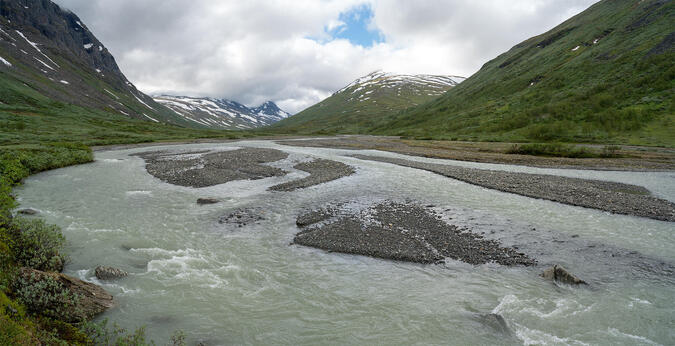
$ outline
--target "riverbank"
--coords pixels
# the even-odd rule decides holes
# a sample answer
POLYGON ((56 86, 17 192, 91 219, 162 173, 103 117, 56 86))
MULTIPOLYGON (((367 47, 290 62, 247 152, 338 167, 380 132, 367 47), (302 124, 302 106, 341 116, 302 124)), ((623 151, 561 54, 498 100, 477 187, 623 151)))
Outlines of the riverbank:
MULTIPOLYGON (((32 220, 12 215, 12 210, 18 205, 11 193, 12 188, 28 176, 39 172, 93 161, 92 151, 86 146, 74 144, 57 143, 48 145, 32 147, 28 149, 3 149, 0 155, 0 227, 0 344, 33 344, 66 342, 72 344, 86 344, 89 338, 75 326, 73 322, 82 322, 103 310, 96 310, 90 314, 80 314, 84 310, 89 310, 87 303, 76 297, 68 285, 86 287, 80 293, 97 288, 93 286, 79 285, 80 281, 58 273, 63 269, 66 257, 63 251, 65 241, 59 228, 37 220, 32 220)), ((102 288, 98 296, 104 297, 102 288)))
POLYGON ((512 193, 528 197, 543 199, 570 205, 591 208, 606 211, 613 213, 644 217, 664 221, 675 222, 675 203, 652 196, 650 191, 643 187, 620 183, 538 174, 521 173, 468 168, 444 164, 425 163, 411 160, 362 155, 352 156, 364 160, 383 162, 428 171, 476 185, 500 191, 512 193))
MULTIPOLYGON (((514 147, 514 143, 488 142, 472 142, 429 140, 412 140, 395 137, 355 135, 314 139, 290 140, 277 140, 277 142, 284 145, 304 147, 333 148, 359 150, 379 150, 414 156, 475 162, 520 165, 535 167, 604 170, 639 171, 675 171, 675 149, 669 148, 631 146, 620 146, 613 153, 623 157, 609 158, 579 158, 538 156, 507 153, 514 147)), ((578 146, 594 150, 600 150, 604 147, 597 145, 583 145, 578 146)))

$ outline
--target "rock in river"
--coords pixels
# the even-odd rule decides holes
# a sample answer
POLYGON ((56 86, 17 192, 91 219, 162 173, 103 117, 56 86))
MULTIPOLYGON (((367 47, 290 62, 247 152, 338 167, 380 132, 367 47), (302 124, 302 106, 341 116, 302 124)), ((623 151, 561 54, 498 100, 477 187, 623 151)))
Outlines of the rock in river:
POLYGON ((564 268, 558 265, 554 265, 553 267, 546 270, 540 275, 547 279, 566 284, 574 285, 578 285, 582 284, 586 285, 587 283, 570 273, 564 268))
POLYGON ((95 275, 98 279, 103 280, 109 280, 125 277, 129 274, 122 270, 116 268, 105 266, 99 266, 95 268, 95 275))
POLYGON ((39 211, 35 209, 31 208, 27 208, 25 209, 21 209, 17 211, 18 214, 27 215, 34 215, 39 214, 39 211))
POLYGON ((197 200, 197 204, 202 205, 211 204, 215 204, 220 202, 220 200, 213 198, 198 198, 197 200))
POLYGON ((512 333, 505 320, 500 314, 490 313, 488 314, 484 314, 480 315, 480 321, 485 325, 490 327, 499 333, 511 337, 512 333))

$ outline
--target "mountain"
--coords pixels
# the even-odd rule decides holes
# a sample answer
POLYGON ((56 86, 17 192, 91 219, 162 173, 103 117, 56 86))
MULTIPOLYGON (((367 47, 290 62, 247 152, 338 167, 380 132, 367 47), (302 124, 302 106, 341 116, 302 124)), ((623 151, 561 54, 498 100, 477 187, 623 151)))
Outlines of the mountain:
POLYGON ((291 116, 291 114, 280 109, 275 103, 271 101, 267 101, 261 105, 252 109, 253 113, 261 117, 266 118, 273 122, 279 121, 291 116))
POLYGON ((272 101, 268 101, 256 108, 250 108, 237 102, 223 99, 207 98, 199 98, 180 96, 161 95, 154 97, 154 100, 179 114, 186 120, 201 125, 212 128, 237 129, 249 129, 272 124, 289 116, 289 113, 282 110, 272 101))
POLYGON ((599 2, 544 34, 525 40, 482 66, 478 72, 439 98, 360 131, 370 133, 453 139, 511 141, 552 141, 638 144, 675 146, 675 118, 674 114, 675 74, 675 2, 664 0, 607 0, 599 2))
POLYGON ((435 75, 406 75, 386 73, 381 71, 376 71, 357 79, 319 103, 295 115, 277 123, 274 127, 282 131, 306 133, 336 132, 341 133, 356 133, 368 128, 397 112, 413 106, 427 102, 438 97, 463 81, 464 77, 435 75))
POLYGON ((161 123, 190 126, 182 117, 154 102, 152 98, 142 93, 124 76, 107 48, 90 31, 77 15, 60 7, 48 0, 0 0, 0 102, 5 105, 35 107, 44 107, 51 102, 78 106, 86 109, 119 114, 126 117, 161 123))

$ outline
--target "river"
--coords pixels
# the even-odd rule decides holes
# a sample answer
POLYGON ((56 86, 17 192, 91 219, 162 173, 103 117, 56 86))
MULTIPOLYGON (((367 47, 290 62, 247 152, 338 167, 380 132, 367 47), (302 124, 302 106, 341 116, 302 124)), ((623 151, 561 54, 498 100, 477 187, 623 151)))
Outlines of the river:
POLYGON ((269 141, 246 141, 234 143, 181 145, 96 152, 94 163, 54 170, 29 177, 16 191, 22 206, 38 209, 47 222, 62 226, 71 259, 64 272, 101 285, 115 297, 118 306, 100 316, 129 329, 146 324, 148 337, 163 345, 175 329, 185 331, 191 344, 200 341, 208 345, 235 344, 269 344, 302 345, 327 344, 514 344, 675 344, 675 281, 672 270, 675 259, 675 235, 673 223, 597 211, 485 189, 420 170, 346 157, 358 153, 491 169, 560 175, 622 182, 644 186, 660 197, 675 202, 675 172, 626 172, 547 169, 420 158, 368 150, 357 151, 283 146, 269 141), (334 253, 290 244, 298 230, 294 222, 299 212, 335 201, 375 201, 389 199, 415 201, 424 205, 433 205, 456 224, 518 248, 540 262, 535 267, 505 267, 495 264, 475 266, 450 260, 438 265, 422 265, 334 253), (251 181, 236 181, 205 188, 179 187, 162 182, 145 171, 143 159, 128 154, 151 150, 231 149, 241 147, 268 147, 290 152, 288 159, 271 164, 291 172, 285 176, 251 181), (355 175, 293 192, 268 192, 267 187, 308 175, 291 167, 309 156, 341 161, 356 168, 355 175), (545 268, 557 262, 590 283, 589 287, 558 286, 538 276, 545 268), (264 220, 240 228, 217 220, 237 208, 260 207, 264 220), (96 265, 115 266, 131 273, 128 278, 102 283, 93 276, 96 265), (488 313, 502 314, 512 332, 511 336, 489 326, 481 316, 488 313), (216 197, 224 202, 200 207, 194 202, 201 197, 216 197))

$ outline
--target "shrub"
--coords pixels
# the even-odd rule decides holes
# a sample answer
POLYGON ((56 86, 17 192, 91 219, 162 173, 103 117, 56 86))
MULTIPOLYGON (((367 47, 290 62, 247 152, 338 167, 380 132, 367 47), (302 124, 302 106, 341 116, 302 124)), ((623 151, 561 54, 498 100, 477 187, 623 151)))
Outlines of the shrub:
POLYGON ((62 250, 65 243, 65 238, 58 226, 46 224, 43 220, 35 219, 26 219, 17 217, 13 219, 8 231, 10 239, 10 247, 14 255, 14 260, 19 265, 45 271, 61 271, 66 260, 66 256, 62 254, 62 250))
POLYGON ((18 275, 14 283, 13 293, 16 297, 26 308, 28 312, 41 315, 63 321, 80 321, 82 314, 78 306, 80 297, 72 292, 65 286, 49 275, 39 275, 34 272, 29 272, 25 271, 20 275, 18 275))
MULTIPOLYGON (((86 322, 82 324, 80 328, 82 332, 88 336, 95 345, 110 346, 138 346, 155 345, 154 340, 146 341, 145 330, 144 326, 138 328, 132 332, 129 332, 115 323, 111 326, 108 325, 108 319, 104 319, 99 322, 86 322)), ((177 330, 173 334, 168 345, 175 346, 186 346, 186 336, 183 331, 177 330)))

